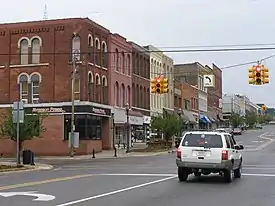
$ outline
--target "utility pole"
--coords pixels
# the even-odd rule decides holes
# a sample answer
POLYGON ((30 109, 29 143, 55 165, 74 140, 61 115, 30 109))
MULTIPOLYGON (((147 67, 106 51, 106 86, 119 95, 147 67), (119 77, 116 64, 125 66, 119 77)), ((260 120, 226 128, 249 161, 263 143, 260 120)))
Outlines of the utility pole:
POLYGON ((74 90, 75 86, 76 70, 76 59, 74 54, 73 56, 73 69, 72 74, 71 91, 71 105, 72 103, 71 112, 71 127, 70 144, 70 157, 73 157, 74 155, 74 138, 75 126, 74 122, 76 121, 74 119, 75 115, 75 104, 74 106, 75 101, 74 90))

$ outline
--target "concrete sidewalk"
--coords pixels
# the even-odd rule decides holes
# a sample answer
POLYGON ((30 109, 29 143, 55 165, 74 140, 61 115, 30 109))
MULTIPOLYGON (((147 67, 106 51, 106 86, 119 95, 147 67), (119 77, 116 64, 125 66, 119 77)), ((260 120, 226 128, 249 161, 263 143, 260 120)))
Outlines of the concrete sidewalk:
POLYGON ((36 160, 51 160, 49 159, 62 160, 73 159, 77 160, 77 159, 81 160, 92 159, 103 159, 118 158, 135 157, 152 156, 156 156, 170 153, 172 152, 170 149, 170 151, 152 152, 134 152, 126 153, 126 150, 122 149, 118 149, 117 152, 117 157, 114 157, 114 150, 105 150, 99 153, 97 153, 95 154, 95 158, 93 158, 93 155, 81 155, 79 156, 77 155, 73 157, 65 156, 49 156, 39 157, 35 157, 36 160))

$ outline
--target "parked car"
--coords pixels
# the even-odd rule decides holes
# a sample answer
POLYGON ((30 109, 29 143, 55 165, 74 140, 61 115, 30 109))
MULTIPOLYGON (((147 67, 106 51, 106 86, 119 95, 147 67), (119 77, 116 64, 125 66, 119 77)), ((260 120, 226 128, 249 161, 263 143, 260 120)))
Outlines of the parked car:
POLYGON ((215 132, 230 133, 229 134, 233 135, 233 130, 230 128, 219 128, 215 129, 215 132))
POLYGON ((233 131, 233 135, 242 135, 242 130, 239 128, 234 128, 233 131))
POLYGON ((232 182, 234 178, 240 178, 243 158, 240 150, 244 149, 243 145, 238 145, 233 136, 227 133, 217 132, 209 132, 195 131, 193 132, 187 132, 182 139, 179 146, 177 150, 177 155, 176 162, 178 169, 178 177, 179 181, 186 181, 190 174, 194 174, 195 176, 208 175, 212 173, 217 173, 221 175, 227 183, 232 182))
POLYGON ((255 128, 262 129, 262 125, 261 124, 257 124, 255 127, 255 128))

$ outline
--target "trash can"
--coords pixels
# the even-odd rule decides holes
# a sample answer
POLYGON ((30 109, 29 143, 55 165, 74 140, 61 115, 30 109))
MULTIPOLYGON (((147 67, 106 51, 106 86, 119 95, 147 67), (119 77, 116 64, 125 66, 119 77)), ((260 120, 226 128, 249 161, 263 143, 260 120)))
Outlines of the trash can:
POLYGON ((32 158, 32 154, 31 150, 24 150, 22 154, 23 162, 24 165, 31 164, 32 158))

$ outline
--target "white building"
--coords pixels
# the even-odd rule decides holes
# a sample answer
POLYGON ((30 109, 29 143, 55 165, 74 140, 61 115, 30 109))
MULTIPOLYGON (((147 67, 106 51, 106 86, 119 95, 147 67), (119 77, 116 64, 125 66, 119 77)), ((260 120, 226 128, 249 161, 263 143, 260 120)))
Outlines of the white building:
POLYGON ((164 108, 170 110, 174 110, 174 63, 173 59, 169 57, 164 54, 163 55, 162 57, 163 69, 164 74, 163 72, 164 77, 168 78, 168 86, 169 90, 168 93, 164 94, 164 108))
MULTIPOLYGON (((150 51, 154 51, 155 52, 150 52, 150 78, 152 79, 159 75, 163 74, 164 70, 163 69, 163 64, 162 59, 163 61, 163 53, 155 47, 151 45, 145 46, 145 48, 150 51)), ((151 89, 150 92, 150 106, 151 116, 163 115, 164 101, 164 95, 156 94, 151 93, 151 89)))

